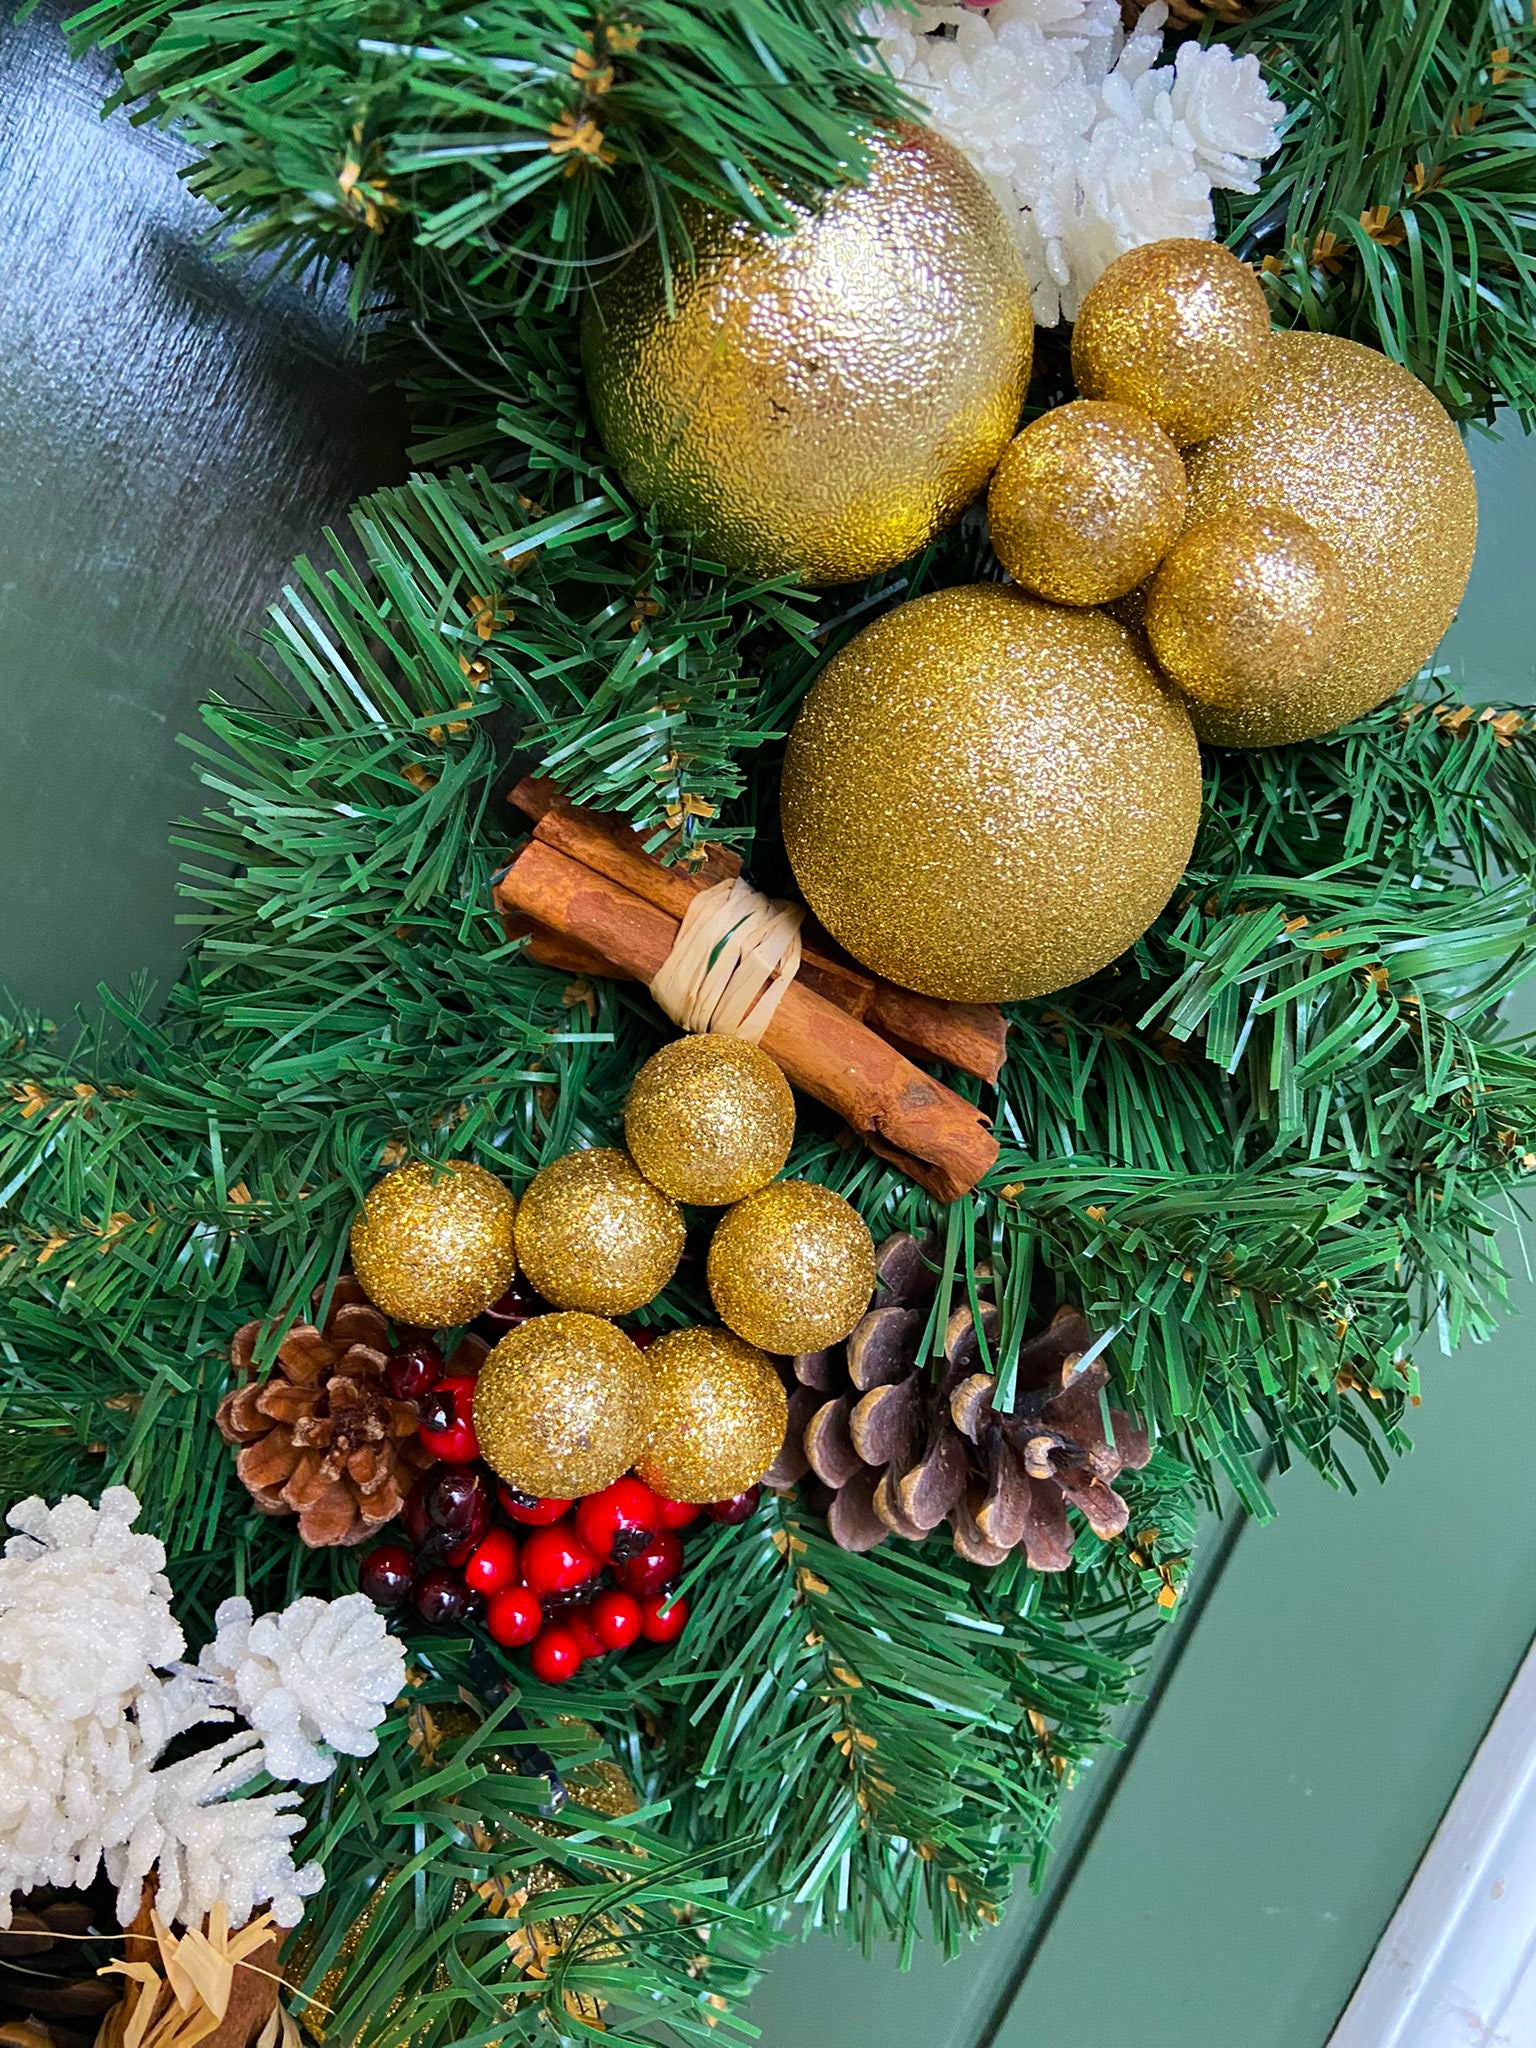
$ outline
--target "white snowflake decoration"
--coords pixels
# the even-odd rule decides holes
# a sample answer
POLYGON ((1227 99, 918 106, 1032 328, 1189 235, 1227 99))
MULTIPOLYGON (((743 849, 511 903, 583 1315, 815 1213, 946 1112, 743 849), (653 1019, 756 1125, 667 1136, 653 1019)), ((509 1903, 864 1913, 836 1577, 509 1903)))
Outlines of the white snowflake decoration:
POLYGON ((104 1861, 125 1923, 136 1912, 145 1876, 154 1873, 163 1918, 196 1925, 219 1903, 236 1929, 267 1904, 280 1925, 293 1925, 324 1877, 317 1864, 295 1865, 291 1842, 304 1825, 291 1790, 231 1799, 260 1772, 282 1781, 319 1782, 335 1768, 337 1752, 363 1756, 376 1747, 378 1722, 403 1680, 403 1654, 365 1598, 307 1599, 257 1619, 246 1600, 226 1602, 200 1668, 177 1665, 186 1645, 171 1611, 163 1545, 131 1529, 140 1505, 129 1489, 112 1488, 95 1508, 73 1496, 51 1508, 34 1498, 12 1510, 0 1571, 0 1929, 10 1924, 12 1895, 40 1884, 88 1885, 104 1861), (159 1764, 171 1738, 195 1726, 230 1722, 236 1715, 251 1724, 176 1764, 159 1764))
POLYGON ((1265 89, 1256 58, 1185 42, 1172 63, 1160 64, 1166 5, 1146 7, 1129 36, 1122 29, 1118 0, 997 0, 995 5, 920 7, 916 13, 878 6, 862 18, 889 70, 925 105, 931 125, 966 153, 996 191, 1015 226, 1029 272, 1036 318, 1044 326, 1075 317, 1083 295, 1113 259, 1131 247, 1171 236, 1210 237, 1214 232, 1212 189, 1255 190, 1259 163, 1275 149, 1284 109, 1265 89))

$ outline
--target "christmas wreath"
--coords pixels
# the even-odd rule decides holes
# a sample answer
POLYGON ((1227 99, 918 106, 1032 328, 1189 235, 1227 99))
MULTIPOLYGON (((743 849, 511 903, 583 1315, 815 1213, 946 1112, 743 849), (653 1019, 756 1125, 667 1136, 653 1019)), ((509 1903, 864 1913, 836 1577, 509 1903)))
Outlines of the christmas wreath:
POLYGON ((1461 702, 1424 667, 1466 584, 1476 509, 1456 423, 1536 411, 1536 108, 1530 27, 1512 0, 1143 7, 1088 0, 852 12, 812 0, 629 4, 95 0, 72 33, 119 52, 122 104, 181 131, 229 253, 345 288, 418 465, 303 562, 191 738, 210 801, 181 831, 192 950, 163 1001, 107 993, 75 1034, 12 1018, 0 1097, 0 1488, 15 1531, 0 1567, 0 2005, 56 2032, 104 1955, 128 1987, 102 2038, 444 2043, 726 2034, 766 1943, 807 1926, 956 1946, 1043 1865, 1057 1811, 1179 1600, 1202 1507, 1266 1514, 1266 1464, 1388 1473, 1420 1386, 1412 1346, 1486 1336, 1505 1294, 1496 1235, 1535 1156, 1536 1060, 1499 1022, 1533 957, 1536 767, 1527 706, 1461 702), (170 1594, 209 1645, 190 1666, 170 1594))

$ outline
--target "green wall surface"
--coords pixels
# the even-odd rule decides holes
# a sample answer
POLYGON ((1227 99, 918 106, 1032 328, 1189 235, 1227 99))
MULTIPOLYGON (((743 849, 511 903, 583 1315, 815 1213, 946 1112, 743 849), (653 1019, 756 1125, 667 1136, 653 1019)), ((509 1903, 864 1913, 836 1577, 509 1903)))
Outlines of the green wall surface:
MULTIPOLYGON (((783 1953, 751 2014, 773 2048, 1321 2048, 1536 1624, 1536 1535, 1522 1453, 1536 1436, 1528 1321, 1514 1321, 1490 1347, 1426 1365, 1417 1449, 1383 1489, 1368 1478, 1353 1501, 1303 1471, 1278 1481, 1276 1524, 1208 1529, 1200 1572, 1120 1755, 1102 1760, 1076 1791, 1047 1893, 950 1966, 924 1956, 906 1976, 819 1939, 783 1953)), ((175 179, 179 156, 167 140, 97 116, 103 69, 68 64, 47 11, 0 31, 0 227, 10 285, 0 300, 0 728, 6 734, 0 980, 54 1016, 142 968, 169 978, 178 948, 170 820, 199 802, 190 758, 174 741, 227 670, 227 636, 251 636, 287 565, 358 492, 401 471, 396 408, 367 394, 335 308, 286 289, 268 293, 198 245, 206 221, 175 179)), ((1536 636, 1526 551, 1536 500, 1536 446, 1475 442, 1484 524, 1472 589, 1445 653, 1471 695, 1531 693, 1536 636)))

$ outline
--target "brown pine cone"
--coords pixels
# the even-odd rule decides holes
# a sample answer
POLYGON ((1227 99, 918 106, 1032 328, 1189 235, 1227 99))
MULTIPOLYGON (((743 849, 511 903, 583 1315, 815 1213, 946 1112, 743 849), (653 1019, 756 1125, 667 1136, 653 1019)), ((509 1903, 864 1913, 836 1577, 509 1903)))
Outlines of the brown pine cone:
POLYGON ((0 1935, 0 2048, 90 2048, 106 2013, 121 2000, 122 1978, 99 1978, 96 1972, 122 1952, 106 1937, 99 1943, 76 1938, 98 1932, 108 1937, 117 1930, 109 1891, 94 1886, 90 1892, 40 1887, 15 1899, 10 1930, 0 1935))
MULTIPOLYGON (((1019 1547, 1035 1570, 1062 1571, 1070 1565, 1073 1539, 1066 1508, 1075 1507, 1101 1539, 1125 1529, 1129 1508, 1111 1484, 1122 1468, 1139 1469, 1151 1457, 1148 1437, 1120 1410, 1111 1410, 1114 1442, 1105 1433, 1098 1397, 1108 1375, 1101 1360, 1079 1367, 1094 1338, 1078 1310, 1064 1307, 1020 1348, 1012 1413, 995 1412, 975 1318, 968 1304, 949 1317, 942 1360, 934 1370, 918 1356, 937 1281, 931 1249, 900 1233, 880 1246, 873 1305, 843 1345, 794 1358, 786 1442, 764 1483, 786 1487, 810 1473, 825 1486, 828 1527, 841 1548, 870 1550, 891 1534, 916 1542, 948 1522, 956 1552, 974 1563, 995 1567, 1019 1547)), ((981 1328, 995 1357, 1000 1319, 995 1303, 981 1301, 981 1328)))
POLYGON ((390 1396, 384 1377, 389 1345, 387 1323, 349 1274, 335 1285, 323 1330, 305 1322, 288 1330, 268 1378, 255 1379, 254 1353, 264 1325, 251 1321, 231 1341, 231 1361, 242 1383, 222 1398, 216 1424, 226 1441, 239 1446, 236 1470, 261 1512, 273 1515, 298 1514, 300 1538, 311 1547, 360 1544, 397 1515, 414 1480, 433 1461, 418 1439, 418 1405, 390 1396))
MULTIPOLYGON (((1267 0, 1168 0, 1167 31, 1178 34, 1197 31, 1209 20, 1220 26, 1233 26, 1243 23, 1267 4, 1267 0)), ((1121 0, 1122 22, 1130 30, 1152 0, 1121 0)))

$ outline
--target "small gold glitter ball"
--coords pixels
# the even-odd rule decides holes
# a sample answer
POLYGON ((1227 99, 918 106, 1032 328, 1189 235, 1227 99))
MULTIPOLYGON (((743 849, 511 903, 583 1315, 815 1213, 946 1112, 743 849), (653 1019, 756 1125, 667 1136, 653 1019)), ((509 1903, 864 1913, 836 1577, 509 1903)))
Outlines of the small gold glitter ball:
POLYGON ((474 1396, 474 1425, 482 1457, 507 1484, 537 1497, 575 1498, 602 1489, 630 1469, 645 1440, 649 1396, 646 1360, 636 1344, 612 1323, 590 1314, 567 1312, 534 1317, 504 1337, 491 1352, 479 1374, 474 1396))
POLYGON ((1457 430, 1433 393, 1409 372, 1374 349, 1337 337, 1299 332, 1276 335, 1252 401, 1230 425, 1187 457, 1191 525, 1221 514, 1260 506, 1300 517, 1334 550, 1345 584, 1345 628, 1332 658, 1310 682, 1295 681, 1261 705, 1250 701, 1228 713, 1210 702, 1196 714, 1202 737, 1218 745, 1255 746, 1288 743, 1325 734, 1378 705, 1418 671, 1443 637, 1465 590, 1475 547, 1477 512, 1474 478, 1457 430))
POLYGON ((670 1498, 694 1504, 728 1500, 754 1485, 775 1459, 783 1443, 787 1416, 786 1391, 765 1353, 725 1330, 692 1326, 665 1334, 645 1354, 650 1376, 649 1437, 634 1469, 643 1482, 670 1498))
POLYGON ((1093 605, 1119 598, 1142 582, 1164 555, 1183 524, 1187 487, 1180 453, 1162 429, 1144 413, 1114 402, 1081 400, 1056 408, 1033 421, 1009 445, 991 483, 988 506, 992 543, 1004 569, 1025 589, 1059 604, 1093 605))
POLYGON ((635 1077, 625 1108, 625 1135, 634 1162, 652 1183, 677 1201, 712 1207, 732 1203, 764 1186, 782 1169, 794 1138, 795 1114, 792 1092, 778 1065, 757 1046, 718 1035, 700 1034, 675 1040, 650 1058, 635 1077))
POLYGON ((1256 273, 1219 242, 1174 237, 1132 249, 1112 262, 1084 298, 1072 336, 1072 375, 1086 397, 1121 401, 1150 415, 1181 448, 1202 441, 1225 425, 1247 401, 1255 387, 1272 339, 1267 302, 1256 273))
POLYGON ((1129 631, 1099 610, 1056 608, 994 583, 931 593, 884 614, 833 657, 807 696, 790 738, 780 786, 785 845, 803 896, 830 933, 869 969, 924 994, 960 1001, 1008 1001, 1047 993, 1082 979, 1129 947, 1163 907, 1185 868, 1198 822, 1201 788, 1198 748, 1188 713, 1129 631))
POLYGON ((617 1149, 598 1148, 568 1153, 541 1169, 524 1192, 517 1216, 517 1251, 522 1270, 536 1291, 556 1307, 604 1315, 624 1314, 651 1302, 672 1277, 683 1249, 685 1230, 678 1206, 642 1175, 627 1153, 617 1149))
POLYGON ((1283 510, 1261 509, 1220 513, 1185 530, 1159 567, 1146 593, 1144 626, 1158 664, 1188 699, 1197 733, 1203 732, 1207 708, 1225 733, 1238 729, 1247 710, 1266 723, 1294 693, 1315 683, 1334 655, 1345 631, 1345 582, 1336 553, 1306 522, 1283 510))
POLYGON ((767 232, 685 202, 681 212, 696 264, 671 273, 672 308, 655 237, 648 238, 591 297, 583 327, 583 353, 590 399, 603 444, 627 486, 672 529, 696 534, 701 551, 733 568, 826 586, 898 565, 952 521, 981 490, 1017 425, 1032 358, 1033 326, 1026 269, 1011 228, 991 191, 956 149, 928 130, 905 126, 874 140, 868 183, 843 187, 788 234, 767 232))
POLYGON ((788 1355, 820 1349, 846 1337, 868 1307, 875 1280, 873 1239, 864 1221, 846 1200, 818 1184, 802 1181, 777 1181, 729 1209, 717 1226, 708 1253, 707 1280, 717 1312, 735 1334, 763 1350, 788 1355))
POLYGON ((351 1229, 350 1254, 356 1277, 373 1304, 394 1321, 438 1329, 464 1323, 498 1300, 517 1272, 514 1245, 515 1202, 511 1192, 487 1170, 460 1160, 441 1165, 418 1160, 385 1175, 370 1191, 351 1229))

